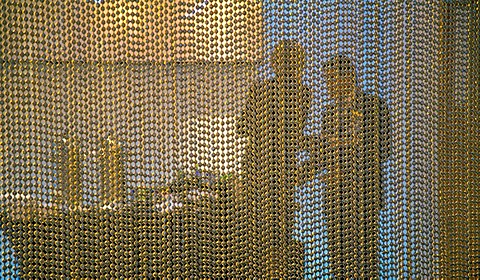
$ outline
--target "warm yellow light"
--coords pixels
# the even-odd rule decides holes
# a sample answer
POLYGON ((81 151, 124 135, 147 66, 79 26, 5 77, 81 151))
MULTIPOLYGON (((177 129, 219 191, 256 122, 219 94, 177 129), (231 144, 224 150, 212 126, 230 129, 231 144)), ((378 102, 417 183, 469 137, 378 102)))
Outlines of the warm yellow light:
MULTIPOLYGON (((154 61, 158 62, 181 61, 250 61, 259 60, 263 44, 263 30, 262 7, 260 0, 185 0, 181 1, 143 0, 134 1, 126 0, 105 1, 99 4, 91 1, 42 2, 26 0, 42 9, 50 11, 48 15, 31 14, 18 8, 13 2, 5 4, 5 10, 23 13, 24 20, 39 23, 32 26, 29 34, 14 33, 2 28, 0 35, 6 41, 5 45, 11 46, 5 54, 6 58, 10 57, 15 58, 19 51, 18 42, 23 42, 29 46, 21 55, 29 59, 96 61, 154 61)), ((12 17, 4 24, 21 27, 23 23, 12 17)))
POLYGON ((136 56, 134 57, 165 61, 174 60, 193 61, 230 61, 259 59, 258 55, 263 45, 263 24, 260 1, 231 0, 225 1, 210 1, 188 0, 169 3, 150 1, 141 2, 123 1, 115 2, 115 25, 121 28, 117 34, 119 42, 123 42, 127 47, 127 57, 136 56))

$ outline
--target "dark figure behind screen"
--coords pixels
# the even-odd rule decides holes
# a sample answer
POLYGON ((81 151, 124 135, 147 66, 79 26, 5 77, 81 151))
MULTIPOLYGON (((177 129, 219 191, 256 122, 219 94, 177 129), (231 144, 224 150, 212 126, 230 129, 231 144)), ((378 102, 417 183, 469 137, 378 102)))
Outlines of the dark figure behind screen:
POLYGON ((283 40, 275 48, 270 60, 275 73, 274 78, 253 87, 248 93, 245 108, 239 123, 238 132, 246 141, 245 152, 242 159, 243 177, 243 184, 246 194, 246 202, 250 218, 248 234, 253 241, 249 242, 245 260, 246 274, 251 277, 284 278, 301 278, 303 271, 303 245, 294 238, 295 212, 299 209, 295 199, 295 189, 302 181, 306 174, 298 163, 297 154, 305 149, 306 141, 303 133, 311 102, 311 93, 302 83, 305 54, 301 45, 292 40, 283 40))
POLYGON ((388 155, 388 120, 385 102, 377 96, 361 93, 356 84, 355 69, 350 58, 343 56, 337 56, 323 66, 323 71, 330 99, 322 111, 322 124, 321 137, 324 149, 315 156, 321 164, 321 168, 327 171, 324 176, 324 180, 326 187, 324 199, 328 239, 329 261, 330 273, 337 278, 373 278, 378 277, 379 215, 382 200, 381 187, 381 164, 388 155))

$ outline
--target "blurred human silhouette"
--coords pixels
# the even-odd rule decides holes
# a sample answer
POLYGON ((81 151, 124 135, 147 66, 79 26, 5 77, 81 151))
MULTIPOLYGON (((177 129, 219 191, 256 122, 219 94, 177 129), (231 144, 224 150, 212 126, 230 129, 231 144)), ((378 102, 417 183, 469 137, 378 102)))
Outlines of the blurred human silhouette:
POLYGON ((246 259, 247 275, 251 276, 275 278, 300 278, 303 270, 303 246, 293 238, 295 221, 294 216, 298 208, 294 200, 295 188, 301 183, 304 173, 298 162, 298 153, 305 149, 305 138, 303 133, 311 102, 311 93, 302 83, 305 54, 303 47, 295 40, 283 40, 276 45, 271 58, 271 65, 274 71, 275 77, 252 87, 248 93, 244 110, 238 128, 238 133, 246 139, 245 152, 242 161, 245 190, 247 194, 247 206, 253 225, 249 231, 250 238, 253 239, 246 255, 253 256, 253 264, 246 259))
POLYGON ((324 198, 328 239, 330 273, 337 278, 365 278, 378 277, 378 257, 379 213, 381 205, 380 165, 387 153, 385 148, 389 145, 384 135, 388 135, 387 126, 386 107, 383 101, 377 96, 361 93, 356 84, 355 69, 352 60, 346 56, 338 55, 322 66, 329 96, 328 103, 322 111, 322 123, 321 138, 324 144, 324 149, 313 157, 320 158, 321 165, 326 171, 324 178, 326 189, 324 198))

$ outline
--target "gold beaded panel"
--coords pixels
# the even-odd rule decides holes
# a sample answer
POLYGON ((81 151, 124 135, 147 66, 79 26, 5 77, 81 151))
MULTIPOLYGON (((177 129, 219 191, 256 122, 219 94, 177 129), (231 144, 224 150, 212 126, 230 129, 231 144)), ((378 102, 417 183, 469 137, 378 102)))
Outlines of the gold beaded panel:
POLYGON ((480 278, 480 230, 479 19, 479 1, 441 0, 413 1, 207 0, 81 0, 61 1, 29 0, 0 2, 0 279, 341 279, 480 278))

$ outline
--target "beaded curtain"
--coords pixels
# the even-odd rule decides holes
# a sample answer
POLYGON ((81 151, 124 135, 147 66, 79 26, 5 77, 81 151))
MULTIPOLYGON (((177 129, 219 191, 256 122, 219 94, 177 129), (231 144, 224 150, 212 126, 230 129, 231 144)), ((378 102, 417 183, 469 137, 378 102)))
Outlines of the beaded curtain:
POLYGON ((0 2, 0 271, 2 279, 104 279, 185 278, 220 279, 427 278, 480 278, 480 229, 479 2, 454 0, 397 1, 243 0, 80 0, 61 1, 27 0, 0 2))

